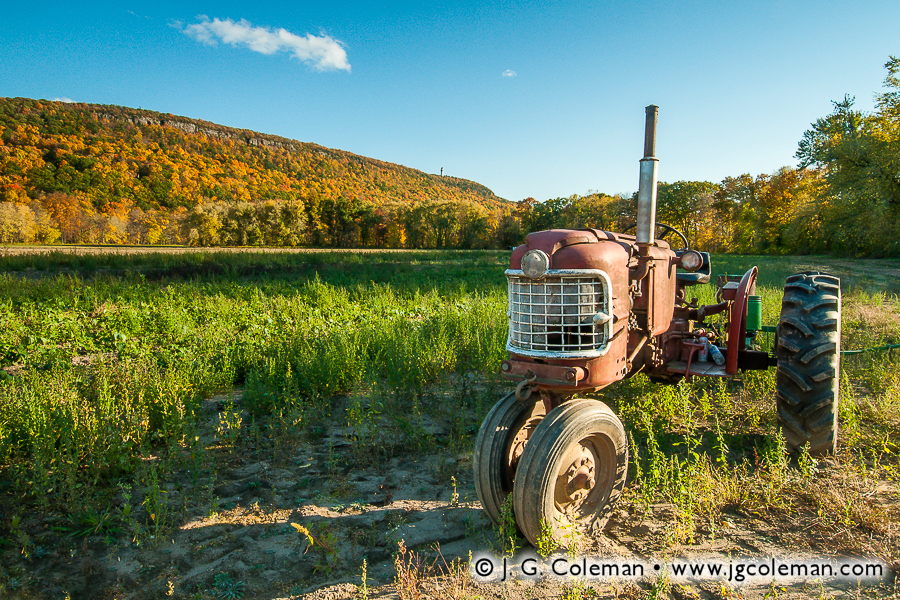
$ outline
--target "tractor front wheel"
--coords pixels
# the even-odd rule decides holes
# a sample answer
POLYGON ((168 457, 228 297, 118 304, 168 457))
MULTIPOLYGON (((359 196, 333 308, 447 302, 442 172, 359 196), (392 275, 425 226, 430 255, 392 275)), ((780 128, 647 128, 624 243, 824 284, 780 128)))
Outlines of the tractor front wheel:
POLYGON ((576 541, 579 535, 593 533, 603 527, 612 505, 622 493, 627 472, 628 450, 626 433, 619 418, 602 402, 584 399, 574 399, 554 408, 536 427, 518 465, 513 489, 514 507, 517 524, 524 535, 534 546, 547 542, 546 535, 551 535, 554 543, 559 546, 566 540, 576 541))
POLYGON ((835 452, 837 439, 840 360, 841 300, 840 280, 836 277, 818 272, 807 272, 788 277, 785 286, 780 320, 778 328, 776 387, 777 418, 788 449, 792 452, 798 452, 808 443, 810 455, 818 456, 835 452))
POLYGON ((484 509, 493 522, 499 524, 501 520, 501 507, 513 488, 513 479, 518 465, 527 443, 538 424, 544 417, 545 410, 539 394, 533 394, 534 401, 519 401, 514 392, 504 397, 489 411, 482 424, 476 439, 474 454, 474 471, 476 491, 484 509))

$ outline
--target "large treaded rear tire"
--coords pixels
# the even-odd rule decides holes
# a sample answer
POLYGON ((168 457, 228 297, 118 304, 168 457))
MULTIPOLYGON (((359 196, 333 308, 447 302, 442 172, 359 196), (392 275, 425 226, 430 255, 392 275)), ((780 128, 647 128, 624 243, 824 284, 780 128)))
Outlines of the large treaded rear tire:
POLYGON ((836 277, 818 272, 805 272, 788 277, 786 281, 778 330, 776 386, 777 419, 790 452, 798 452, 808 442, 810 455, 819 456, 835 452, 837 440, 840 360, 841 306, 840 280, 836 277))

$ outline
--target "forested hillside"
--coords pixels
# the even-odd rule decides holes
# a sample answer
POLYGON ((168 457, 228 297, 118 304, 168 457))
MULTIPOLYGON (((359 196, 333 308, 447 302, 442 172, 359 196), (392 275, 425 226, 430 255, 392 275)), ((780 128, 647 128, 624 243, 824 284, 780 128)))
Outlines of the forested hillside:
MULTIPOLYGON (((482 248, 518 245, 528 232, 557 227, 621 230, 634 221, 635 198, 592 193, 537 202, 533 197, 514 203, 503 201, 485 187, 471 181, 442 177, 320 146, 179 117, 128 108, 0 98, 0 243, 35 242, 218 245, 246 245, 417 248, 437 247, 482 248)), ((819 253, 858 256, 900 256, 900 59, 889 57, 884 88, 872 113, 857 111, 850 97, 834 102, 834 112, 816 121, 798 142, 797 167, 784 167, 771 174, 729 176, 720 182, 680 181, 659 184, 658 220, 681 229, 697 249, 750 254, 819 253)))
POLYGON ((0 100, 0 242, 190 243, 216 245, 354 245, 404 246, 488 245, 486 223, 499 220, 507 203, 480 184, 458 178, 438 176, 338 150, 171 115, 119 107, 17 99, 0 100))

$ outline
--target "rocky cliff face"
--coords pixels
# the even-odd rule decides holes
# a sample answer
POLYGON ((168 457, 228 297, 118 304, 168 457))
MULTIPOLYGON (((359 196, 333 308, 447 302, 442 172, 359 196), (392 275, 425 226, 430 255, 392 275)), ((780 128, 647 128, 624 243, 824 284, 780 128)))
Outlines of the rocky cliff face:
POLYGON ((297 145, 304 143, 271 135, 261 134, 247 130, 231 128, 201 121, 191 120, 181 117, 145 112, 141 114, 124 115, 110 112, 97 112, 97 116, 101 121, 110 122, 127 122, 139 126, 161 126, 174 128, 189 134, 200 134, 220 139, 232 139, 253 146, 269 148, 280 148, 297 149, 297 145))

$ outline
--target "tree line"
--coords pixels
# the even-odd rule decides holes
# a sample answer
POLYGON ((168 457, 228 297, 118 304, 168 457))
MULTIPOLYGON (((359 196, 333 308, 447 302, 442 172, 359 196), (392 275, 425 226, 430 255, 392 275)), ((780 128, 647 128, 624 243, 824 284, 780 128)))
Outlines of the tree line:
POLYGON ((413 248, 455 248, 480 249, 520 244, 521 230, 510 215, 513 209, 508 207, 487 208, 472 201, 421 201, 374 204, 340 197, 333 199, 318 196, 281 201, 206 202, 193 207, 162 208, 145 210, 127 201, 108 203, 102 211, 95 210, 90 203, 72 194, 53 192, 25 202, 0 202, 0 243, 63 243, 214 246, 281 246, 413 248))
MULTIPOLYGON (((500 248, 518 245, 529 232, 555 228, 595 228, 621 232, 635 221, 636 197, 595 192, 545 200, 503 201, 475 182, 440 177, 322 147, 134 109, 0 99, 0 243, 73 243, 420 248, 500 248)), ((850 96, 834 103, 834 112, 814 122, 798 143, 798 167, 784 167, 771 174, 741 174, 716 183, 696 180, 659 183, 657 219, 684 232, 693 247, 707 251, 751 254, 826 253, 854 256, 900 256, 900 60, 892 56, 886 64, 885 92, 878 94, 874 112, 857 111, 850 96)))

